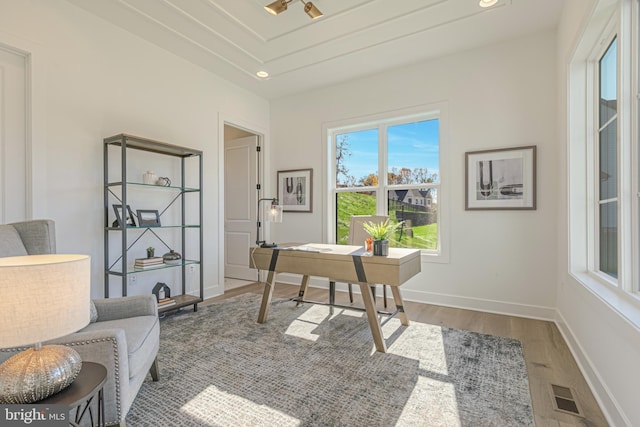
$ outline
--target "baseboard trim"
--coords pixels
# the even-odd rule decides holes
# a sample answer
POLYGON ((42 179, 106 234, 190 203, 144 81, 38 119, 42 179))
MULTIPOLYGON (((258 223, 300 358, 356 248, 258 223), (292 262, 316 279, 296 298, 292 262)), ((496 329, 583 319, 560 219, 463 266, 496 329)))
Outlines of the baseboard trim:
POLYGON ((560 312, 556 311, 555 323, 568 346, 582 374, 590 388, 604 415, 608 422, 612 426, 626 426, 631 427, 631 423, 625 415, 617 401, 611 397, 612 394, 606 385, 602 380, 600 375, 593 365, 560 312))
MULTIPOLYGON (((402 295, 404 300, 428 304, 499 314, 550 321, 555 321, 555 316, 556 312, 555 308, 529 305, 501 301, 434 293, 430 292, 418 291, 402 288, 402 295)), ((281 273, 278 276, 278 282, 296 285, 300 284, 301 276, 293 274, 281 273)), ((310 287, 328 288, 328 280, 325 278, 320 278, 312 277, 310 281, 310 287)), ((346 291, 348 286, 344 283, 337 282, 336 287, 337 291, 346 291)), ((359 289, 356 285, 354 288, 354 293, 359 293, 359 289)))

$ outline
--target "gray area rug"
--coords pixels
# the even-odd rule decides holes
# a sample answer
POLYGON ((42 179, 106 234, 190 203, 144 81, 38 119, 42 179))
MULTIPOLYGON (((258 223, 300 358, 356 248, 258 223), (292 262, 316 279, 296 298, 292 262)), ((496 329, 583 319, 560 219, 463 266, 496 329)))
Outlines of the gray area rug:
POLYGON ((298 307, 288 300, 274 299, 267 323, 256 323, 261 295, 243 295, 191 312, 172 316, 162 321, 159 358, 160 382, 147 381, 143 385, 127 417, 127 426, 468 426, 534 426, 527 374, 520 341, 414 322, 407 328, 394 318, 383 327, 388 353, 376 353, 364 312, 308 304, 298 307))

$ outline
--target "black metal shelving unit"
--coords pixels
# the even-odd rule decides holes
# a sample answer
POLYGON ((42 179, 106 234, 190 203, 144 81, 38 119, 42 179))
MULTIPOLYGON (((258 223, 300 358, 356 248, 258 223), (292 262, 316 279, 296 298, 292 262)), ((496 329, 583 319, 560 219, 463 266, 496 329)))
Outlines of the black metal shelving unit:
POLYGON ((123 133, 104 139, 103 153, 104 165, 104 254, 105 276, 104 290, 105 298, 109 298, 111 277, 120 277, 122 281, 122 296, 126 296, 129 283, 128 276, 132 274, 143 274, 150 271, 181 268, 181 295, 171 295, 177 304, 160 308, 159 313, 193 305, 193 310, 197 312, 197 304, 203 301, 203 231, 202 227, 203 213, 203 174, 202 151, 187 148, 123 133), (109 212, 112 206, 111 201, 116 201, 123 206, 125 212, 128 205, 128 187, 141 190, 174 192, 175 196, 162 212, 177 201, 181 207, 181 219, 179 224, 156 226, 124 226, 120 224, 116 227, 109 223, 109 212), (163 264, 157 267, 141 270, 128 266, 130 249, 147 233, 151 234, 166 246, 170 247, 155 230, 160 229, 179 229, 181 237, 181 254, 185 254, 187 230, 198 229, 199 250, 198 259, 183 259, 177 264, 163 264), (174 185, 170 186, 147 184, 127 180, 127 156, 128 150, 137 150, 174 157, 180 160, 180 182, 178 186, 174 185), (199 267, 199 296, 186 294, 186 268, 194 265, 199 267), (186 224, 185 217, 187 207, 186 194, 198 193, 198 224, 186 224), (198 164, 198 187, 185 187, 185 166, 192 167, 194 162, 198 164), (120 175, 116 181, 109 181, 109 158, 117 152, 120 153, 120 175), (111 233, 121 233, 121 247, 114 260, 110 253, 109 238, 111 233))

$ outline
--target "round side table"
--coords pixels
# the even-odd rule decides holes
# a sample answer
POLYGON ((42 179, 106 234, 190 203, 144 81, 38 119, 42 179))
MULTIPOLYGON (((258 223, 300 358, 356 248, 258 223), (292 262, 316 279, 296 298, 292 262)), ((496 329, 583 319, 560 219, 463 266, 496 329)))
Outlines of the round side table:
POLYGON ((105 427, 104 404, 103 387, 106 381, 107 370, 103 365, 91 362, 83 362, 81 370, 77 377, 71 385, 60 392, 41 401, 37 402, 38 404, 67 405, 70 411, 76 409, 75 421, 69 420, 71 426, 78 426, 87 412, 91 420, 91 426, 105 427), (97 401, 97 419, 94 419, 93 411, 91 406, 95 398, 97 401))

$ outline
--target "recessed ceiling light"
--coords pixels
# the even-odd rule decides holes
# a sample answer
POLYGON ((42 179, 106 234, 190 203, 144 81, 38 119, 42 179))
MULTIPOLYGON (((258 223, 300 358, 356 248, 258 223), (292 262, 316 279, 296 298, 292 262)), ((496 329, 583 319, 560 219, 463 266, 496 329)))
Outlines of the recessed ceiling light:
POLYGON ((261 71, 256 72, 257 77, 264 79, 268 77, 269 77, 269 73, 261 70, 261 71))
POLYGON ((495 5, 498 1, 499 0, 480 0, 479 2, 479 6, 485 8, 491 7, 491 6, 495 5))

